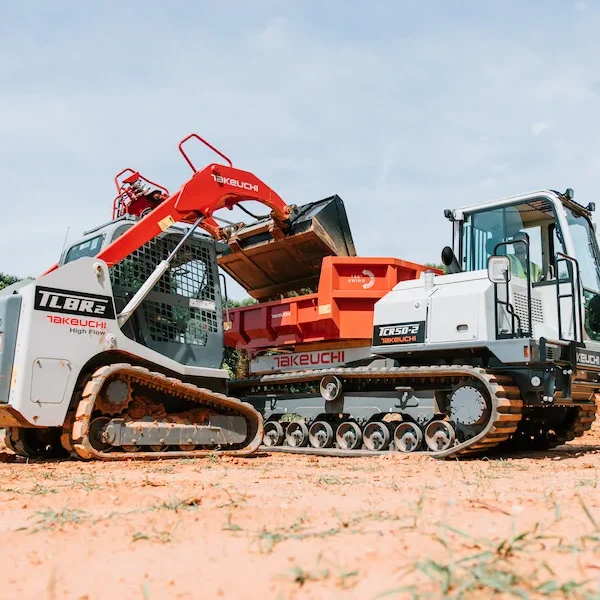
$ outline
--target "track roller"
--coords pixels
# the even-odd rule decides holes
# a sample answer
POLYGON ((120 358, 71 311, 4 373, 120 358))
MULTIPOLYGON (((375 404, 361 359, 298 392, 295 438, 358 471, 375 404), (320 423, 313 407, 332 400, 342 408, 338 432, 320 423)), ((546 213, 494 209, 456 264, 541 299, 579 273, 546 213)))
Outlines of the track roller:
POLYGON ((362 440, 363 438, 360 426, 356 422, 348 421, 339 425, 336 432, 336 441, 340 449, 351 450, 360 449, 362 445, 362 440))
POLYGON ((102 432, 105 426, 110 422, 111 418, 102 416, 94 419, 90 422, 88 436, 89 443, 93 449, 99 452, 105 452, 111 450, 111 444, 103 441, 102 432))
POLYGON ((181 451, 186 452, 190 452, 196 449, 198 444, 194 444, 190 443, 191 444, 179 444, 178 446, 181 451))
POLYGON ((375 451, 382 451, 386 449, 390 442, 390 432, 385 423, 379 422, 371 422, 364 427, 363 437, 365 446, 370 450, 375 451))
POLYGON ((331 375, 327 375, 321 379, 319 388, 321 396, 327 401, 331 402, 337 400, 342 394, 342 385, 340 381, 337 377, 331 375))
POLYGON ((294 421, 289 424, 286 430, 285 437, 288 445, 292 447, 303 447, 307 445, 309 440, 309 434, 308 429, 305 423, 301 421, 294 421))
POLYGON ((423 438, 423 434, 420 428, 416 424, 409 422, 402 422, 396 428, 394 434, 394 442, 395 446, 400 452, 407 453, 415 451, 420 448, 423 438))
POLYGON ((455 439, 455 430, 449 422, 441 420, 434 420, 425 428, 425 440, 429 449, 433 451, 445 451, 452 447, 455 439))
POLYGON ((169 446, 167 445, 162 444, 159 444, 155 445, 150 445, 149 448, 152 452, 166 452, 169 446))
POLYGON ((311 426, 309 430, 309 441, 311 446, 317 448, 327 448, 332 446, 334 441, 334 432, 332 427, 327 421, 316 421, 311 426))
POLYGON ((277 421, 267 421, 264 426, 264 433, 263 444, 269 447, 282 445, 285 438, 285 434, 282 425, 277 421))
POLYGON ((140 446, 134 445, 123 445, 122 448, 125 452, 134 453, 140 451, 140 446))

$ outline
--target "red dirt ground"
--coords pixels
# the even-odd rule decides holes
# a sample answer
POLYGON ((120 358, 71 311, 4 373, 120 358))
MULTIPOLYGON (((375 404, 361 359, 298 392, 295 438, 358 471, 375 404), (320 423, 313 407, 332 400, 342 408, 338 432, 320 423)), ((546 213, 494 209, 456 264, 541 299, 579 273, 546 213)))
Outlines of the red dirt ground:
MULTIPOLYGON (((486 460, 438 461, 424 457, 318 458, 263 454, 250 459, 216 458, 135 463, 7 462, 0 463, 0 521, 2 598, 48 600, 257 598, 261 600, 350 598, 364 600, 380 598, 600 598, 600 426, 597 422, 586 436, 550 452, 486 460)), ((4 452, 4 461, 16 458, 4 452)))

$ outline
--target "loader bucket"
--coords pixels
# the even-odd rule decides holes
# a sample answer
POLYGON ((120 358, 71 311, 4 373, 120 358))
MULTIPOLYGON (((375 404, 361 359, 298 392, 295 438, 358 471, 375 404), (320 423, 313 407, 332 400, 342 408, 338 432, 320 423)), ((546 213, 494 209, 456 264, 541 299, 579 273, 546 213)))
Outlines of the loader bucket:
POLYGON ((343 201, 339 196, 335 195, 319 201, 299 206, 297 214, 290 220, 289 227, 281 229, 270 219, 263 219, 238 231, 229 241, 228 247, 218 255, 218 264, 254 298, 260 301, 276 298, 290 291, 317 290, 322 260, 325 256, 356 256, 355 249, 343 201))

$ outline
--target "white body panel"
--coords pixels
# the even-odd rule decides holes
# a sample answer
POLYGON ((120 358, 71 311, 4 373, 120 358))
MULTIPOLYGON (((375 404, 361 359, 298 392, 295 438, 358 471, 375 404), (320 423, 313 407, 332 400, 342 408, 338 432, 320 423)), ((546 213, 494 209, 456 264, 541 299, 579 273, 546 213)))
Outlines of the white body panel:
POLYGON ((35 425, 62 426, 80 372, 87 362, 97 354, 110 350, 116 350, 146 359, 182 375, 222 379, 229 378, 226 370, 184 366, 126 337, 118 326, 116 318, 107 318, 103 306, 108 306, 108 314, 114 312, 113 294, 107 264, 94 258, 81 258, 60 268, 20 289, 22 303, 9 402, 28 422, 35 425), (51 289, 72 291, 84 295, 109 297, 109 301, 98 301, 78 305, 77 300, 69 299, 68 294, 58 294, 54 300, 48 294, 44 297, 38 292, 38 305, 36 309, 36 290, 38 286, 51 289), (76 314, 65 313, 64 306, 85 309, 76 314))
MULTIPOLYGON (((487 270, 481 270, 433 277, 429 282, 426 277, 397 284, 391 291, 375 304, 374 317, 374 352, 401 350, 405 351, 426 349, 430 346, 450 345, 480 347, 497 342, 496 332, 494 284, 489 280, 487 270)), ((531 293, 532 307, 533 338, 558 339, 557 291, 554 284, 534 288, 531 293)), ((528 324, 527 301, 527 286, 525 280, 514 278, 510 282, 510 301, 526 330, 528 324)), ((562 307, 563 339, 573 339, 574 335, 572 306, 569 301, 563 301, 562 307)), ((499 329, 512 330, 510 316, 504 308, 498 309, 499 329)), ((505 286, 498 286, 498 299, 505 300, 505 286)))

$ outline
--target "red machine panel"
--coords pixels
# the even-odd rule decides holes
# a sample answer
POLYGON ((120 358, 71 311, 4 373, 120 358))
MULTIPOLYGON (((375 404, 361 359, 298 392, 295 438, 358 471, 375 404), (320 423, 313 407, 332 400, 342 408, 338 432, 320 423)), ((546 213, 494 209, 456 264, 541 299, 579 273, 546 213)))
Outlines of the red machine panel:
POLYGON ((265 349, 309 343, 363 340, 371 340, 372 334, 374 304, 399 282, 419 278, 422 273, 429 270, 442 274, 440 270, 407 261, 392 258, 336 257, 329 256, 323 259, 317 293, 247 306, 229 310, 230 327, 225 331, 225 342, 228 346, 255 352, 265 349))

